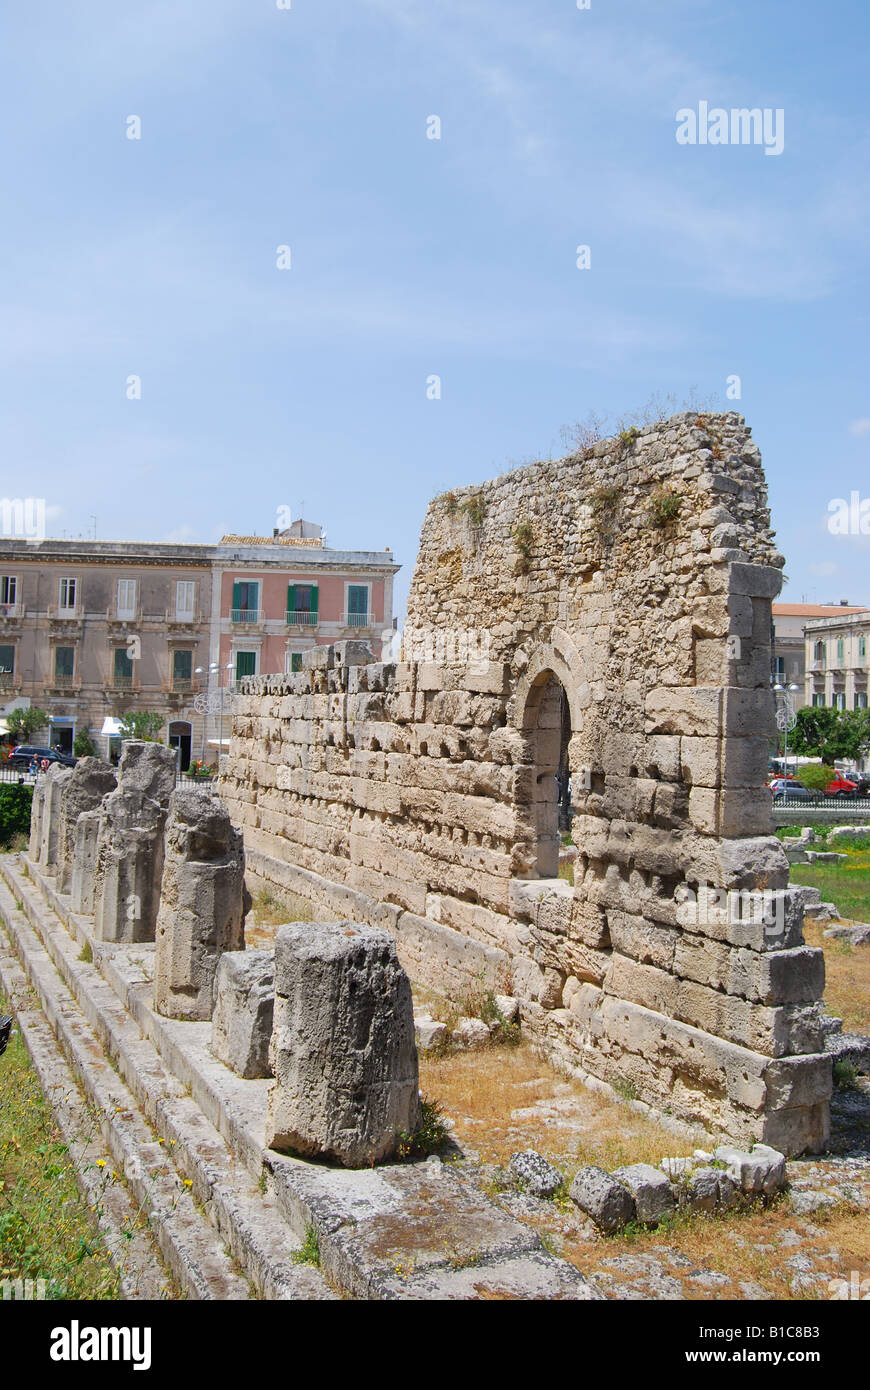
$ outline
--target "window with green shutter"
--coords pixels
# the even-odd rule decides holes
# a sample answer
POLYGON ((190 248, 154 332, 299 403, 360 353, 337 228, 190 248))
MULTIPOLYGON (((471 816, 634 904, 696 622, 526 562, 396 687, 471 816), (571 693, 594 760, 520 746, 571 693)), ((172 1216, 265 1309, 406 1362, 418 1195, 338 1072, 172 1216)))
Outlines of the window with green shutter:
POLYGON ((318 586, 314 584, 289 584, 287 595, 287 621, 291 624, 305 626, 313 626, 317 624, 318 606, 318 586))
POLYGON ((291 655, 291 673, 301 672, 302 668, 302 652, 293 652, 291 655))
POLYGON ((55 676, 62 678, 71 678, 74 673, 74 647, 59 646, 55 648, 55 676))
POLYGON ((128 683, 132 680, 133 672, 133 661, 128 655, 125 647, 116 647, 114 650, 114 674, 115 680, 124 683, 128 683))
POLYGON ((248 621, 253 622, 257 620, 259 603, 259 582, 238 581, 233 583, 232 602, 232 621, 240 623, 248 621))
POLYGON ((173 650, 173 681, 189 682, 192 678, 192 652, 188 650, 173 650))
POLYGON ((0 674, 10 675, 14 674, 15 645, 0 645, 0 674))
POLYGON ((256 675, 256 652, 236 651, 236 679, 239 680, 247 676, 256 675))

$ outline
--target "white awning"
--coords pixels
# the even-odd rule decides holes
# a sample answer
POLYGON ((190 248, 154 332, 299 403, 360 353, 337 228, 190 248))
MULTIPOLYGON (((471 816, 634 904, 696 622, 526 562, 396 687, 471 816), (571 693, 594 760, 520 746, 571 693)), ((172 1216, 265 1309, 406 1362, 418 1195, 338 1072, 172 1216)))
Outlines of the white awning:
POLYGON ((121 723, 117 718, 111 717, 106 717, 101 728, 101 735, 110 736, 116 736, 120 734, 121 730, 121 723))
POLYGON ((213 747, 219 747, 228 749, 231 741, 230 738, 219 739, 217 738, 211 738, 206 741, 208 746, 213 747))

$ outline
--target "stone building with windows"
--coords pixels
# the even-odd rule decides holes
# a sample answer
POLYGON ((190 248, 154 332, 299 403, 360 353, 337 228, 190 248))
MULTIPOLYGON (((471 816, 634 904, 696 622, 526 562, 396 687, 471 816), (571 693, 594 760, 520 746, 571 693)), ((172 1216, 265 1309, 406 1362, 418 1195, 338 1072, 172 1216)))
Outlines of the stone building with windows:
POLYGON ((774 603, 772 607, 774 630, 774 646, 773 667, 774 681, 784 686, 795 684, 800 690, 793 695, 796 709, 812 702, 814 687, 808 684, 808 675, 811 669, 812 658, 808 656, 805 632, 807 625, 818 620, 832 620, 835 624, 838 620, 860 615, 870 618, 870 611, 863 607, 849 605, 845 600, 837 604, 774 603))
POLYGON ((398 568, 389 552, 330 551, 320 527, 298 521, 287 531, 268 537, 226 537, 217 545, 0 538, 0 713, 31 705, 47 710, 50 725, 33 739, 71 752, 77 733, 87 731, 101 756, 111 756, 118 749, 118 718, 130 709, 159 712, 165 720, 161 738, 178 749, 182 770, 196 757, 214 762, 222 734, 216 697, 211 713, 199 714, 195 697, 232 686, 240 675, 278 673, 295 670, 305 648, 351 633, 364 635, 379 652, 384 629, 392 629, 392 578, 398 568))
POLYGON ((870 649, 870 610, 841 610, 835 615, 807 621, 804 631, 805 653, 805 704, 845 710, 866 709, 868 705, 868 653, 870 649))

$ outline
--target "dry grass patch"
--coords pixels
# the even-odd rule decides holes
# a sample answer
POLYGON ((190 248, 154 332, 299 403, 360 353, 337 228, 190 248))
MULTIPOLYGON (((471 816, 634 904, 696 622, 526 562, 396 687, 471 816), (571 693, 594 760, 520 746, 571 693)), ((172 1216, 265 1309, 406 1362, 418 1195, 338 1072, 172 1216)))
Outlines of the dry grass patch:
POLYGON ((870 944, 856 946, 822 935, 826 925, 807 921, 804 926, 804 934, 807 945, 822 948, 825 958, 826 980, 824 1002, 830 1014, 842 1018, 845 1031, 870 1033, 870 944))
POLYGON ((582 1165, 594 1162, 606 1167, 642 1161, 658 1164, 663 1156, 691 1154, 693 1143, 679 1139, 649 1118, 634 1114, 628 1107, 594 1094, 579 1082, 561 1075, 526 1042, 514 1047, 503 1046, 442 1056, 420 1056, 421 1087, 425 1095, 436 1097, 455 1124, 455 1138, 461 1146, 469 1145, 484 1161, 506 1165, 512 1153, 532 1147, 566 1171, 569 1177, 582 1165))
POLYGON ((265 885, 253 895, 252 908, 245 921, 245 939, 247 948, 268 949, 274 946, 277 926, 287 923, 301 921, 311 921, 315 918, 312 906, 307 900, 291 893, 279 894, 265 885))

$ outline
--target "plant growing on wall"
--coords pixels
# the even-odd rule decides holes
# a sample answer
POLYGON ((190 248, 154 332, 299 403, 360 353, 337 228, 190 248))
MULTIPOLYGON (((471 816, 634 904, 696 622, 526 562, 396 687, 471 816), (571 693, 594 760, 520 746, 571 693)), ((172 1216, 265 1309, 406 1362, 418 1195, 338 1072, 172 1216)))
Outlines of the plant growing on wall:
POLYGON ((529 571, 534 536, 533 529, 528 519, 518 523, 515 527, 512 536, 518 555, 516 566, 517 573, 525 574, 529 571))
POLYGON ((485 502, 481 492, 471 494, 462 505, 461 509, 468 517, 471 523, 475 528, 479 528, 482 524, 485 512, 485 502))
POLYGON ((673 522, 679 516, 682 505, 682 498, 670 488, 660 487, 650 497, 648 507, 649 522, 652 527, 663 529, 673 522))
POLYGON ((631 426, 620 431, 618 438, 623 449, 633 446, 639 436, 640 432, 636 426, 631 426))

